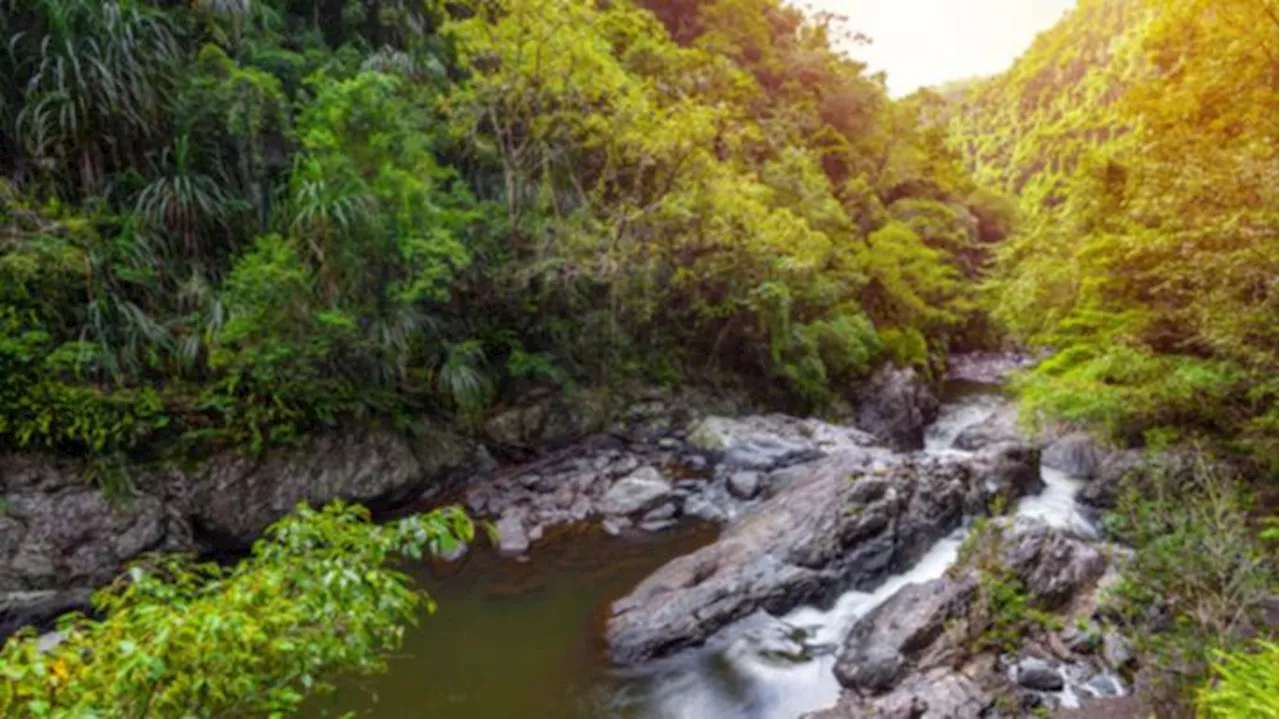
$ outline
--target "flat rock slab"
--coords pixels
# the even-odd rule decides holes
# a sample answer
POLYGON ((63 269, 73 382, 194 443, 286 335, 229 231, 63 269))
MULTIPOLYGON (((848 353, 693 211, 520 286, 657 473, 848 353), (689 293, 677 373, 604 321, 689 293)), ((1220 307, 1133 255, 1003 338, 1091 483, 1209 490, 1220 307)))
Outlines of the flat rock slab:
POLYGON ((618 481, 606 492, 601 501, 601 510, 608 515, 627 515, 654 507, 672 495, 672 487, 655 468, 646 465, 618 481))
POLYGON ((688 442, 692 447, 721 459, 724 466, 732 470, 767 470, 813 460, 831 454, 862 451, 877 444, 877 440, 869 434, 858 429, 831 424, 812 419, 806 419, 777 414, 769 414, 736 418, 709 416, 692 426, 688 434, 688 442))

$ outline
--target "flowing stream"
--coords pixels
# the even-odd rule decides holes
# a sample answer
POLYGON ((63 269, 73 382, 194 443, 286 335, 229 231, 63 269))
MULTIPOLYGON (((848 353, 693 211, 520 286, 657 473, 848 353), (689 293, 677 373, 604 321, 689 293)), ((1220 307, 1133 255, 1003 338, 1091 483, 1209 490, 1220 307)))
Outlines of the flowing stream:
MULTIPOLYGON (((478 548, 453 577, 424 566, 411 571, 438 602, 441 611, 408 631, 402 656, 392 659, 388 673, 351 685, 312 705, 312 716, 336 715, 353 708, 373 717, 456 717, 464 719, 635 717, 649 719, 788 719, 834 703, 840 689, 831 671, 839 644, 854 623, 904 585, 940 577, 955 560, 965 531, 961 530, 938 542, 908 571, 892 576, 872 592, 848 591, 829 608, 800 607, 779 620, 760 613, 728 628, 700 649, 624 671, 609 666, 601 637, 607 606, 662 563, 715 539, 714 527, 686 523, 670 531, 639 537, 607 537, 595 527, 538 547, 525 564, 499 558, 486 547, 478 548)), ((956 387, 927 435, 925 452, 950 453, 953 440, 964 428, 987 419, 1009 400, 987 388, 956 387)), ((1086 532, 1093 531, 1074 503, 1078 482, 1044 467, 1045 490, 1020 502, 1015 512, 1086 532)))

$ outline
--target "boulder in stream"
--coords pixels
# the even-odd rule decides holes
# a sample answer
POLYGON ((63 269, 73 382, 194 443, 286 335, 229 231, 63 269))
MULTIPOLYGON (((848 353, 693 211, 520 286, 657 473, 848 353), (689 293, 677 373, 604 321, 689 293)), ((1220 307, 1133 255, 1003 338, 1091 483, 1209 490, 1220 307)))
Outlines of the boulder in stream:
POLYGON ((853 394, 856 406, 855 425, 895 450, 914 450, 923 448, 925 429, 937 416, 941 404, 932 389, 912 368, 901 368, 886 364, 853 394))
POLYGON ((731 474, 727 479, 727 488, 730 493, 737 498, 747 500, 755 498, 760 493, 762 477, 758 471, 739 471, 731 474))
POLYGON ((955 449, 974 451, 1002 443, 1026 441, 1026 437, 1018 425, 1018 409, 1015 403, 1007 403, 995 409, 986 418, 963 429, 957 434, 952 444, 955 449))
POLYGON ((644 466, 619 480, 604 494, 600 504, 602 512, 608 515, 627 515, 653 508, 672 496, 672 486, 662 476, 657 469, 651 466, 644 466))
POLYGON ((983 511, 997 494, 1010 500, 1039 488, 1038 455, 1034 448, 1017 446, 970 457, 899 456, 889 465, 878 452, 846 452, 812 463, 807 472, 730 524, 715 543, 667 563, 612 606, 606 634, 612 658, 619 665, 639 662, 701 643, 725 625, 761 609, 778 615, 804 603, 825 603, 849 588, 871 588, 890 574, 914 563, 937 541, 958 527, 966 513, 983 511))
MULTIPOLYGON (((893 715, 909 709, 907 717, 978 717, 995 704, 997 695, 1011 696, 1023 687, 1042 692, 1056 692, 1067 684, 1063 673, 1036 657, 1025 657, 1009 670, 1002 669, 1002 657, 973 650, 971 618, 983 578, 965 557, 946 576, 923 583, 908 585, 857 621, 845 641, 833 671, 845 690, 836 706, 810 715, 810 719, 893 715)), ((1034 519, 1011 518, 997 520, 1003 529, 997 549, 999 564, 1012 572, 1035 607, 1043 611, 1071 612, 1075 607, 1089 605, 1093 591, 1108 566, 1104 555, 1096 545, 1034 519)), ((1028 699, 1040 703, 1043 696, 1028 699)))
POLYGON ((1042 463, 1046 466, 1060 471, 1071 477, 1083 479, 1091 479, 1096 475, 1102 455, 1093 437, 1087 432, 1078 431, 1066 434, 1050 442, 1042 451, 1042 463))

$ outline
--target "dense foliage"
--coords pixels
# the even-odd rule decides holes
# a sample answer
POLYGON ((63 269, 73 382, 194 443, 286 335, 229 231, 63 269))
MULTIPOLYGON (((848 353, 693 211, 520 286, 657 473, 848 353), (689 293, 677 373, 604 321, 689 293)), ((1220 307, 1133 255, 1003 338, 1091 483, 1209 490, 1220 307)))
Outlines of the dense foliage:
POLYGON ((1198 434, 1249 452, 1273 468, 1277 451, 1277 132, 1277 15, 1275 2, 1254 0, 1151 2, 1143 0, 1086 0, 1057 26, 1042 35, 1008 73, 971 88, 953 120, 955 141, 985 180, 1021 193, 1025 224, 1018 237, 1001 248, 992 288, 993 314, 1015 339, 1057 350, 1027 381, 1023 394, 1035 414, 1100 426, 1122 441, 1160 444, 1198 434))
POLYGON ((1238 717, 1271 717, 1280 716, 1280 672, 1276 671, 1280 663, 1280 644, 1262 642, 1252 653, 1225 654, 1220 656, 1215 668, 1215 681, 1204 690, 1199 699, 1199 704, 1204 715, 1209 719, 1234 719, 1238 717))
MULTIPOLYGON (((1275 520, 1259 521, 1244 481, 1225 467, 1201 455, 1188 465, 1156 464, 1130 476, 1115 512, 1106 517, 1105 526, 1111 536, 1134 549, 1119 584, 1111 590, 1112 612, 1127 635, 1133 637, 1147 672, 1146 697, 1160 716, 1189 716, 1198 690, 1212 675, 1213 663, 1229 671, 1252 667, 1261 659, 1255 652, 1259 640, 1276 641, 1268 610, 1280 577, 1277 572, 1275 520)), ((1230 702, 1253 696, 1239 687, 1237 679, 1225 679, 1223 690, 1201 692, 1224 716, 1267 717, 1230 702)), ((1273 659, 1270 673, 1278 673, 1273 659)))
POLYGON ((274 525, 255 546, 252 556, 231 568, 211 564, 195 565, 173 555, 139 565, 93 598, 101 620, 71 614, 59 620, 60 642, 46 648, 28 629, 0 647, 0 714, 9 717, 186 717, 281 716, 295 712, 307 692, 327 689, 338 674, 377 672, 400 643, 405 623, 416 622, 421 605, 434 609, 426 595, 410 588, 408 577, 385 566, 394 555, 420 558, 424 550, 447 552, 472 538, 472 524, 454 507, 380 526, 369 524, 366 510, 335 504, 318 511, 300 507, 297 514, 274 525))
POLYGON ((596 4, 588 0, 503 0, 471 3, 210 1, 184 5, 138 0, 4 0, 0 74, 0 164, 8 178, 0 188, 0 441, 90 455, 145 457, 157 448, 282 443, 342 417, 437 412, 472 421, 497 399, 532 383, 602 383, 630 377, 737 381, 796 404, 820 407, 885 358, 929 368, 955 340, 983 334, 969 287, 989 244, 1002 238, 999 200, 973 190, 938 124, 937 98, 924 94, 893 103, 859 65, 830 50, 832 18, 809 19, 773 0, 596 4))

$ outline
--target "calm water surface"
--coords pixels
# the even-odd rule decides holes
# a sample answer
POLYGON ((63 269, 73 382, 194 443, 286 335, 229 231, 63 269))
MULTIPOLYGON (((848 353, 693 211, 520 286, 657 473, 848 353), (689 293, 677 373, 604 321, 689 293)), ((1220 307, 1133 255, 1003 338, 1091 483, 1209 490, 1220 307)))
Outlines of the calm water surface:
POLYGON ((403 647, 385 674, 342 686, 336 694, 321 698, 307 714, 314 717, 337 716, 352 709, 365 717, 480 719, 588 719, 635 715, 635 711, 616 706, 634 681, 610 671, 602 636, 607 607, 660 565, 715 539, 716 528, 684 522, 680 526, 658 534, 619 538, 607 536, 596 527, 549 538, 535 547, 527 563, 501 557, 487 546, 476 547, 452 577, 424 565, 409 570, 438 603, 438 611, 408 630, 403 647))

